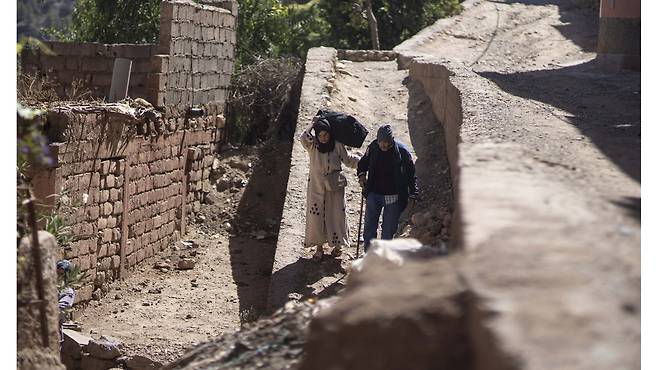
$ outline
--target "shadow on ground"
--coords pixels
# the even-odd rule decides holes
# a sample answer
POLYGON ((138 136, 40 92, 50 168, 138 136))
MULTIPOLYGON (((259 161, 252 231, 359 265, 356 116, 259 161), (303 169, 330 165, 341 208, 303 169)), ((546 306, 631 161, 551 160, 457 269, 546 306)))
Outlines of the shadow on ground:
POLYGON ((478 72, 478 74, 492 81, 506 92, 523 98, 541 102, 568 112, 570 116, 552 114, 565 122, 575 126, 596 145, 598 149, 630 177, 640 184, 640 145, 641 141, 640 92, 640 72, 627 72, 615 74, 607 74, 602 72, 597 65, 596 60, 558 69, 503 74, 495 72, 478 72))
POLYGON ((596 52, 598 29, 598 7, 595 6, 600 0, 489 0, 490 2, 504 4, 518 4, 544 6, 545 5, 554 5, 558 7, 560 16, 560 20, 563 24, 554 26, 557 31, 561 33, 564 37, 572 41, 584 51, 589 52, 596 52))
POLYGON ((230 221, 233 228, 229 240, 229 250, 233 277, 237 287, 241 322, 251 321, 262 313, 266 309, 268 291, 285 197, 290 167, 292 142, 276 142, 263 146, 258 153, 259 160, 255 166, 237 209, 235 217, 230 221))
POLYGON ((341 278, 327 285, 322 285, 320 293, 316 294, 317 283, 326 277, 334 277, 339 274, 345 273, 341 259, 325 256, 321 262, 316 262, 309 258, 300 257, 296 262, 288 265, 276 272, 274 275, 281 274, 285 276, 291 272, 288 271, 294 271, 295 276, 299 276, 304 277, 304 281, 300 281, 294 286, 289 286, 289 291, 284 293, 293 293, 297 296, 290 298, 302 299, 313 298, 324 298, 336 295, 345 286, 345 280, 341 278))

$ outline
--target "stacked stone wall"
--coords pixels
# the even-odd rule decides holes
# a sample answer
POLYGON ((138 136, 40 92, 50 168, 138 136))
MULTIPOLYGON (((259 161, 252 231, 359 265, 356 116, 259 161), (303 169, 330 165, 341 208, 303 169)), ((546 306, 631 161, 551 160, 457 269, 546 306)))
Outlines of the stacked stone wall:
MULTIPOLYGON (((82 287, 77 290, 76 303, 102 296, 109 288, 109 283, 125 275, 137 265, 150 261, 184 234, 189 220, 194 218, 210 189, 208 181, 215 148, 225 137, 223 116, 207 116, 193 119, 173 118, 163 120, 158 129, 146 130, 138 127, 153 125, 140 120, 126 121, 123 116, 110 114, 109 108, 101 106, 93 108, 65 106, 61 108, 52 108, 47 114, 60 127, 65 126, 63 142, 51 144, 50 148, 55 160, 54 167, 37 171, 32 180, 36 197, 43 203, 53 203, 52 194, 64 194, 73 208, 68 224, 73 240, 69 245, 60 246, 59 257, 68 259, 86 274, 82 287)), ((52 130, 47 132, 52 141, 60 131, 52 130)))
POLYGON ((153 95, 149 94, 148 86, 149 76, 155 71, 150 58, 157 50, 157 45, 151 44, 138 45, 124 44, 79 43, 61 42, 45 42, 54 54, 50 55, 37 52, 27 51, 23 54, 22 61, 23 72, 29 74, 40 74, 46 77, 55 84, 55 91, 61 98, 66 100, 74 98, 87 88, 95 98, 102 98, 108 95, 110 89, 114 62, 115 58, 124 58, 132 60, 131 74, 128 95, 132 97, 141 97, 149 101, 153 101, 153 95))
POLYGON ((162 2, 160 22, 161 23, 159 49, 160 54, 152 57, 158 71, 153 75, 151 84, 156 90, 155 105, 168 107, 168 115, 177 116, 190 105, 203 105, 210 114, 221 113, 225 103, 231 75, 233 69, 234 47, 236 40, 235 24, 236 16, 228 10, 211 6, 178 2, 162 2))
POLYGON ((59 257, 69 259, 87 275, 75 298, 78 303, 106 293, 110 282, 126 275, 135 266, 148 261, 183 235, 189 220, 194 218, 210 189, 208 179, 215 150, 225 137, 223 113, 233 65, 237 8, 236 1, 211 2, 213 6, 183 1, 162 1, 160 18, 161 27, 158 43, 146 45, 107 45, 95 43, 48 43, 55 55, 29 53, 23 54, 22 65, 24 72, 45 75, 57 82, 57 91, 64 100, 77 87, 73 82, 79 80, 97 96, 102 97, 109 93, 114 59, 119 57, 133 60, 129 97, 142 97, 157 107, 142 115, 143 109, 121 104, 61 105, 49 107, 45 127, 55 164, 50 168, 35 169, 32 180, 36 195, 46 210, 54 204, 53 194, 65 194, 75 208, 68 220, 73 240, 69 245, 60 246, 59 257), (189 107, 204 107, 201 117, 189 117, 189 107))
POLYGON ((55 55, 50 55, 28 49, 22 54, 21 65, 24 73, 40 75, 55 83, 55 89, 61 99, 68 100, 86 89, 90 90, 94 97, 103 98, 109 94, 115 58, 132 59, 132 64, 128 95, 132 98, 143 98, 165 111, 168 117, 181 117, 192 106, 202 106, 208 115, 223 114, 230 80, 234 65, 234 48, 236 41, 237 2, 233 1, 220 1, 211 6, 181 1, 162 1, 160 11, 160 31, 157 44, 118 44, 46 42, 55 55))

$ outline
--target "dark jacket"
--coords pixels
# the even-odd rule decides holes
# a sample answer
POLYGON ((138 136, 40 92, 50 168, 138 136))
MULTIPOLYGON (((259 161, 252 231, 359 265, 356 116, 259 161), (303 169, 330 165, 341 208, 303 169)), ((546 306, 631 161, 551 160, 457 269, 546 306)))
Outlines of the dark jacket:
MULTIPOLYGON (((389 150, 394 150, 395 154, 395 178, 391 181, 395 181, 398 192, 398 200, 401 211, 406 207, 409 196, 415 197, 418 196, 418 191, 415 172, 415 166, 409 150, 401 143, 394 141, 394 146, 389 150)), ((368 146, 364 156, 358 161, 357 172, 358 176, 368 174, 366 185, 364 190, 366 195, 372 191, 375 167, 378 156, 381 151, 377 143, 377 140, 373 140, 368 146)))

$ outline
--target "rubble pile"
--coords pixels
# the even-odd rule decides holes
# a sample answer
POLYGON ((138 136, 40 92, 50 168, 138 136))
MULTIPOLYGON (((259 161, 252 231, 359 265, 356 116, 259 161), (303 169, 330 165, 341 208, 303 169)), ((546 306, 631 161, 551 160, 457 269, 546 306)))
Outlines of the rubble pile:
POLYGON ((163 368, 169 370, 192 369, 252 369, 256 368, 279 369, 288 369, 294 367, 300 362, 307 334, 307 328, 317 305, 310 302, 303 302, 291 301, 271 316, 246 325, 238 332, 223 335, 209 342, 200 345, 190 350, 180 359, 163 368))
POLYGON ((417 239, 425 245, 429 245, 444 248, 450 238, 450 227, 452 219, 452 212, 446 208, 438 207, 424 212, 416 212, 411 215, 409 224, 403 228, 399 236, 404 239, 408 237, 417 239))
POLYGON ((78 331, 67 329, 63 329, 63 340, 61 352, 62 361, 68 370, 90 370, 119 368, 139 370, 158 369, 163 365, 153 361, 143 356, 137 355, 123 355, 124 347, 120 341, 115 338, 107 336, 101 336, 97 339, 77 332, 78 331))

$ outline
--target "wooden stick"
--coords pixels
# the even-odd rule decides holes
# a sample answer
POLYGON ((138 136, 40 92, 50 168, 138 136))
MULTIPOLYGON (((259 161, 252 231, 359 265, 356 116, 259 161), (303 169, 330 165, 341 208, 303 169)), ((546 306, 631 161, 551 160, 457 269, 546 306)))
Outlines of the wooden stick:
POLYGON ((363 203, 364 197, 362 193, 361 196, 360 207, 359 218, 359 222, 357 238, 356 254, 355 259, 359 259, 359 247, 361 235, 362 222, 363 210, 363 203))
POLYGON ((34 199, 28 199, 23 202, 28 211, 28 222, 31 230, 32 242, 32 252, 35 270, 36 272, 36 284, 38 299, 41 303, 39 306, 42 342, 45 348, 49 348, 49 337, 48 324, 46 314, 44 296, 41 253, 39 244, 36 217, 34 206, 34 199))

